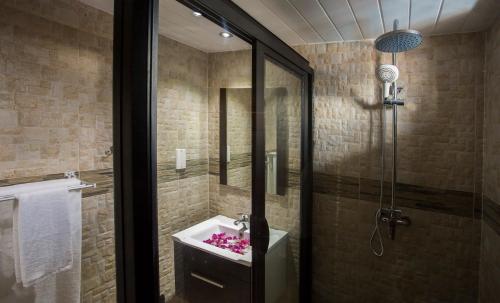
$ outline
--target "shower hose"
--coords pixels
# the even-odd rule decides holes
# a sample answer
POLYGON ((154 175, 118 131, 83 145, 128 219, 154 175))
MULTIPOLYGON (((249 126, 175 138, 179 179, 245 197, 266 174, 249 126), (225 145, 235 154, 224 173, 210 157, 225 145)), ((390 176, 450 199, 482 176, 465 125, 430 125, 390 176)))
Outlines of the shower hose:
POLYGON ((386 122, 386 109, 384 103, 382 103, 382 121, 381 148, 381 160, 380 189, 379 203, 379 207, 375 215, 375 223, 374 228, 371 234, 370 243, 370 247, 374 255, 379 257, 383 256, 384 251, 384 247, 379 225, 383 202, 384 182, 385 160, 385 144, 386 122), (380 244, 378 250, 374 245, 375 239, 380 244))

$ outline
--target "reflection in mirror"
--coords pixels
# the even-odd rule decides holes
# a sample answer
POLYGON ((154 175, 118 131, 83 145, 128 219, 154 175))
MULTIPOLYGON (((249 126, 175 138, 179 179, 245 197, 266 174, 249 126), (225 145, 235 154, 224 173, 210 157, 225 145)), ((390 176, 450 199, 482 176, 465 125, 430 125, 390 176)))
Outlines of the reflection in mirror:
MULTIPOLYGON (((246 190, 251 190, 252 165, 251 161, 252 143, 251 133, 252 125, 251 88, 220 88, 220 183, 246 190)), ((284 195, 286 187, 287 178, 288 148, 287 150, 288 139, 287 110, 285 101, 286 89, 279 87, 266 89, 266 145, 266 191, 270 194, 284 195)))
POLYGON ((281 87, 275 88, 266 88, 265 93, 265 111, 266 115, 265 120, 265 134, 266 168, 266 192, 269 194, 280 195, 284 195, 286 190, 287 182, 288 152, 288 136, 287 113, 287 109, 285 101, 286 89, 281 87))
POLYGON ((251 109, 252 101, 250 88, 220 88, 220 95, 220 180, 221 184, 229 185, 246 190, 251 190, 251 180, 252 170, 251 163, 252 141, 252 118, 251 109))

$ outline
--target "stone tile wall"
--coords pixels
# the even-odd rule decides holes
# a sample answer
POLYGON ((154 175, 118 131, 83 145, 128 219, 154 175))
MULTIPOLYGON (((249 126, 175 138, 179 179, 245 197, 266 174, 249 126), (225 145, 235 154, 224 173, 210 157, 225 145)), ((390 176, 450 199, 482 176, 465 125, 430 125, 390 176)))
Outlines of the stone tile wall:
POLYGON ((209 77, 208 82, 208 106, 209 110, 208 127, 209 139, 208 137, 209 154, 209 158, 218 161, 219 157, 219 112, 220 88, 251 89, 252 83, 252 64, 251 51, 245 51, 210 53, 208 56, 209 65, 208 72, 209 77))
POLYGON ((250 88, 245 88, 239 89, 231 88, 226 90, 226 107, 227 125, 226 129, 227 139, 227 144, 230 150, 230 159, 227 170, 227 184, 244 189, 251 190, 251 168, 252 136, 252 92, 250 88))
MULTIPOLYGON (((357 178, 355 198, 317 193, 314 200, 314 252, 316 256, 314 267, 314 295, 317 302, 395 302, 410 297, 416 302, 473 302, 477 296, 477 271, 479 259, 479 222, 474 219, 474 194, 480 194, 482 150, 483 50, 483 34, 465 34, 427 38, 421 48, 398 57, 406 106, 400 109, 400 182, 415 185, 470 193, 470 217, 408 208, 402 210, 414 220, 411 228, 398 228, 398 241, 386 241, 386 254, 382 259, 371 256, 368 244, 376 204, 361 197, 366 185, 361 180, 378 178, 379 169, 380 115, 380 86, 374 75, 376 64, 390 62, 388 56, 380 56, 373 49, 373 42, 352 42, 302 46, 296 47, 316 69, 314 127, 314 171, 322 174, 357 178)), ((112 168, 112 159, 103 153, 111 146, 112 17, 73 0, 49 0, 42 3, 37 1, 6 1, 0 7, 0 180, 54 174, 70 169, 85 171, 112 168)), ((168 299, 173 295, 174 282, 171 234, 218 213, 235 218, 239 212, 250 212, 250 192, 218 184, 218 175, 208 175, 208 158, 218 160, 218 102, 220 87, 249 88, 251 84, 251 56, 249 51, 206 54, 160 36, 160 58, 158 90, 158 137, 159 183, 159 221, 161 289, 168 299), (190 165, 186 172, 177 172, 172 168, 176 148, 186 148, 190 165)), ((113 197, 102 193, 83 200, 83 227, 82 294, 84 302, 114 302, 113 197)), ((498 203, 499 191, 497 174, 496 143, 495 106, 498 72, 498 25, 487 34, 485 147, 484 158, 485 194, 498 203)), ((268 198, 267 212, 274 227, 298 233, 298 192, 290 188, 287 199, 268 198)), ((495 297, 495 287, 487 283, 497 276, 496 234, 490 226, 483 223, 482 256, 484 260, 481 293, 484 302, 495 297)), ((291 238, 291 251, 297 251, 298 240, 291 238)))
MULTIPOLYGON (((71 0, 51 1, 42 4, 36 1, 14 1, 0 4, 0 143, 0 180, 3 185, 39 180, 35 176, 48 176, 61 177, 59 173, 69 170, 82 171, 81 178, 89 182, 97 182, 98 188, 89 193, 85 191, 83 203, 82 282, 82 302, 115 302, 115 281, 113 207, 111 170, 101 173, 97 171, 112 168, 112 158, 105 155, 112 143, 112 16, 71 0)), ((159 37, 158 126, 158 176, 161 288, 167 299, 173 295, 174 284, 172 263, 173 255, 170 235, 208 217, 208 122, 207 79, 208 55, 163 37, 159 37), (186 148, 189 168, 184 171, 174 171, 175 148, 186 148)))
POLYGON ((397 230, 396 241, 389 240, 386 225, 381 226, 385 248, 383 257, 375 257, 370 250, 369 241, 372 230, 377 204, 365 200, 335 197, 329 195, 314 193, 313 256, 322 256, 313 260, 313 297, 315 302, 477 302, 478 257, 480 222, 469 218, 403 207, 403 212, 412 219, 412 225, 407 228, 402 227, 397 230))
POLYGON ((159 238, 160 286, 161 295, 162 293, 168 301, 174 298, 175 290, 174 253, 173 241, 171 237, 173 234, 207 219, 209 214, 208 207, 208 199, 209 183, 208 170, 202 175, 168 182, 158 183, 158 220, 159 224, 158 228, 159 238))
POLYGON ((486 33, 485 83, 486 81, 485 94, 484 139, 484 195, 497 203, 500 203, 500 84, 500 24, 500 20, 486 33))
POLYGON ((207 92, 208 54, 164 37, 160 35, 158 48, 159 60, 158 68, 157 125, 157 160, 159 164, 169 161, 175 161, 175 148, 185 148, 187 153, 187 160, 208 160, 208 131, 207 127, 208 111, 207 92))
POLYGON ((112 157, 105 157, 105 151, 111 146, 112 130, 111 124, 112 96, 112 17, 80 4, 76 1, 47 1, 43 6, 37 1, 7 1, 1 5, 0 42, 0 140, 2 144, 0 155, 0 179, 22 177, 64 172, 68 170, 89 170, 107 168, 112 166, 112 157), (59 9, 53 9, 56 4, 59 9))
MULTIPOLYGON (((375 198, 379 193, 378 185, 375 190, 371 180, 376 182, 380 174, 381 85, 375 77, 375 69, 378 64, 391 63, 391 57, 374 51, 373 41, 350 42, 301 46, 295 47, 311 64, 315 71, 314 104, 314 162, 315 182, 318 174, 327 177, 330 193, 315 193, 313 219, 313 255, 323 257, 314 259, 313 273, 314 299, 319 302, 476 302, 478 295, 478 282, 480 222, 474 218, 474 194, 480 196, 482 149, 481 136, 475 136, 482 131, 484 35, 479 33, 424 38, 424 43, 420 48, 398 55, 399 84, 405 88, 400 96, 406 100, 405 106, 399 108, 398 134, 398 181, 404 184, 404 192, 398 191, 401 199, 412 199, 411 190, 433 196, 432 200, 414 203, 414 208, 402 207, 404 214, 410 216, 413 224, 409 227, 398 227, 395 242, 388 239, 387 226, 381 226, 385 247, 385 256, 378 258, 371 254, 369 242, 377 206, 377 199, 370 199, 368 193, 373 191, 375 198), (461 202, 449 199, 459 195, 461 202), (458 206, 457 212, 447 212, 458 206)), ((391 113, 387 109, 386 181, 390 181, 391 145, 391 113)), ((385 203, 390 201, 386 190, 385 203)))
POLYGON ((484 143, 483 182, 484 186, 483 199, 483 217, 481 247, 480 292, 480 299, 482 303, 496 302, 500 295, 499 285, 500 277, 500 96, 500 20, 486 33, 485 82, 485 94, 484 143))
MULTIPOLYGON (((209 136, 208 141, 210 162, 219 164, 219 112, 220 88, 227 88, 250 89, 252 84, 252 62, 251 51, 246 50, 244 51, 213 53, 209 53, 208 88, 208 101, 209 115, 208 122, 209 136)), ((229 186, 219 184, 218 166, 210 171, 213 172, 209 178, 209 199, 210 217, 219 214, 236 218, 238 213, 251 213, 251 198, 250 191, 244 190, 229 186)))
MULTIPOLYGON (((480 145, 476 151, 476 122, 482 121, 482 116, 476 112, 476 104, 483 102, 483 65, 484 53, 482 33, 427 37, 418 49, 398 55, 397 64, 400 71, 399 85, 404 88, 400 97, 406 100, 405 106, 399 109, 398 133, 399 155, 399 182, 408 184, 473 192, 475 183, 474 172, 481 166, 476 164, 476 154, 481 155, 480 145)), ((380 100, 381 85, 374 73, 377 64, 391 63, 390 55, 382 55, 374 50, 373 41, 363 41, 303 46, 295 48, 310 61, 315 70, 315 99, 314 166, 315 172, 328 172, 346 176, 358 176, 377 179, 379 175, 380 123, 381 119, 380 100)), ((387 109, 387 150, 392 142, 391 131, 391 113, 387 109)))
MULTIPOLYGON (((49 1, 7 1, 0 3, 0 144, 0 180, 15 180, 19 178, 59 174, 67 170, 88 171, 112 168, 112 158, 105 155, 112 143, 112 17, 73 0, 49 1)), ((82 203, 82 302, 115 302, 115 282, 113 198, 105 189, 100 195, 89 197, 85 194, 82 203)), ((8 291, 0 293, 0 301, 12 294, 8 291)), ((10 230, 11 224, 1 225, 2 233, 10 230)))
POLYGON ((208 54, 182 44, 160 35, 159 42, 157 125, 158 194, 158 219, 160 275, 160 291, 169 301, 175 294, 175 283, 173 245, 171 235, 208 218, 209 213, 208 198, 209 187, 208 168, 208 96, 207 88, 208 74, 208 54), (187 156, 187 170, 175 171, 175 148, 185 148, 187 156))
MULTIPOLYGON (((209 131, 210 161, 219 158, 219 124, 219 91, 220 87, 231 88, 251 88, 251 51, 245 51, 232 52, 209 54, 209 131)), ((300 225, 299 214, 300 191, 296 188, 289 188, 285 196, 266 195, 266 213, 271 227, 289 232, 288 285, 287 302, 293 302, 297 301, 298 281, 298 269, 300 225)), ((299 165, 300 145, 300 81, 273 64, 267 64, 266 69, 266 87, 269 94, 265 97, 272 107, 278 100, 270 95, 275 88, 287 88, 287 94, 284 101, 287 105, 287 112, 283 115, 288 121, 288 134, 289 152, 289 169, 297 169, 299 165)), ((210 174, 210 216, 220 214, 235 218, 238 217, 238 213, 251 213, 251 192, 232 186, 220 185, 218 175, 210 174)), ((267 125, 270 133, 266 132, 266 150, 276 150, 277 128, 277 119, 273 119, 277 113, 275 109, 266 108, 266 116, 268 121, 274 121, 267 125)))

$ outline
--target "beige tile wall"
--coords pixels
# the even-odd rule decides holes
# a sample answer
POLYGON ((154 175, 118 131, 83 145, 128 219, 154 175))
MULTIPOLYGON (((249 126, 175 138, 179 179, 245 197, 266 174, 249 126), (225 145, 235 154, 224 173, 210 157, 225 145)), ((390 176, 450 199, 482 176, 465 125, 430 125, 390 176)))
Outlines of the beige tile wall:
MULTIPOLYGON (((382 231, 386 248, 384 257, 378 258, 372 255, 369 244, 377 203, 355 199, 348 199, 333 195, 315 194, 313 218, 314 227, 313 252, 315 256, 313 270, 314 298, 319 302, 399 302, 411 299, 415 302, 474 302, 477 298, 480 222, 469 218, 411 209, 402 209, 414 221, 411 227, 397 229, 397 241, 388 241, 385 224, 382 231)), ((407 103, 399 109, 398 134, 398 164, 399 182, 441 189, 447 189, 482 193, 475 185, 480 184, 482 152, 481 138, 476 139, 476 133, 481 133, 483 92, 483 80, 484 34, 477 33, 425 38, 420 48, 398 56, 398 66, 400 70, 400 85, 405 87, 401 96, 407 103)), ((381 123, 380 84, 375 77, 375 69, 378 64, 391 62, 389 56, 381 55, 374 50, 373 41, 361 41, 295 47, 311 64, 315 71, 314 104, 314 172, 362 178, 378 179, 380 172, 380 129, 381 123)), ((387 110, 387 163, 391 163, 391 116, 387 110)), ((470 212, 472 217, 474 202, 471 197, 470 212)), ((358 194, 364 190, 362 185, 358 185, 358 194)), ((390 177, 390 165, 386 171, 386 177, 390 177)))
MULTIPOLYGON (((207 90, 208 72, 208 58, 207 54, 164 37, 159 36, 159 45, 157 127, 157 155, 159 164, 175 162, 175 148, 186 148, 187 160, 205 160, 208 164, 208 94, 207 90)), ((176 181, 158 182, 158 203, 160 278, 160 291, 169 301, 175 294, 174 262, 173 245, 171 235, 208 218, 208 194, 209 188, 208 165, 205 170, 197 172, 196 177, 181 178, 179 174, 176 181)))
MULTIPOLYGON (((440 188, 474 192, 475 171, 479 166, 481 151, 476 145, 476 124, 483 118, 476 111, 476 104, 483 103, 483 79, 484 35, 479 33, 424 38, 422 46, 407 53, 399 54, 397 64, 400 71, 399 83, 404 89, 400 97, 406 100, 405 106, 399 109, 398 133, 399 155, 398 163, 399 181, 403 183, 440 188)), ((364 41, 302 46, 296 48, 315 68, 314 116, 315 130, 314 168, 316 172, 327 172, 356 177, 360 176, 376 179, 379 173, 380 127, 380 84, 373 73, 378 64, 391 63, 390 55, 382 55, 374 50, 373 41, 364 41)), ((391 134, 391 114, 387 111, 388 143, 392 142, 391 134)))
POLYGON ((227 177, 227 184, 233 186, 249 190, 251 189, 251 161, 247 161, 245 166, 233 167, 239 158, 243 158, 248 159, 252 151, 252 92, 250 88, 234 89, 229 88, 226 92, 227 130, 226 128, 227 140, 227 144, 230 149, 230 159, 234 165, 228 162, 227 177))
POLYGON ((159 57, 158 77, 157 134, 158 139, 157 146, 157 157, 160 164, 169 161, 175 161, 175 148, 185 148, 187 153, 187 159, 208 159, 208 131, 207 127, 208 111, 207 93, 208 65, 208 55, 205 53, 167 38, 160 36, 158 49, 159 57))
POLYGON ((82 302, 116 302, 116 296, 115 274, 114 215, 114 205, 113 194, 110 193, 102 195, 94 196, 86 198, 82 201, 82 284, 82 302))
POLYGON ((175 296, 174 250, 171 235, 200 222, 207 219, 209 214, 208 209, 208 174, 196 177, 161 183, 158 184, 158 218, 159 224, 158 228, 159 240, 160 288, 161 294, 165 295, 167 302, 175 296))
MULTIPOLYGON (((219 108, 220 88, 251 88, 252 82, 252 59, 250 51, 239 51, 235 52, 231 52, 213 53, 209 54, 209 76, 208 97, 209 117, 208 121, 209 137, 208 143, 209 147, 209 155, 210 159, 219 159, 219 108)), ((209 180, 210 185, 209 196, 210 202, 209 204, 211 216, 220 214, 236 218, 238 213, 251 213, 251 196, 249 191, 244 190, 240 190, 236 188, 219 184, 219 176, 214 175, 210 175, 209 180)))
MULTIPOLYGON (((112 144, 112 20, 111 16, 72 0, 48 1, 4 1, 0 7, 0 179, 37 176, 59 173, 69 170, 83 171, 112 167, 112 157, 106 157, 105 152, 112 144)), ((82 302, 115 302, 115 281, 113 199, 111 194, 83 198, 82 204, 82 302)), ((0 300, 6 295, 10 293, 1 293, 0 300)), ((9 227, 2 225, 2 231, 9 227)))
MULTIPOLYGON (((210 158, 218 158, 219 140, 218 142, 219 91, 220 87, 233 88, 240 88, 251 87, 251 51, 246 51, 209 54, 209 134, 210 158)), ((288 282, 289 290, 287 302, 296 302, 298 286, 297 287, 299 247, 299 210, 300 192, 296 189, 289 188, 285 196, 266 195, 266 213, 271 227, 289 232, 289 261, 288 268, 289 278, 288 282)), ((266 83, 266 88, 286 87, 288 91, 285 102, 287 102, 287 116, 290 132, 288 133, 290 150, 289 155, 290 168, 298 169, 300 150, 300 96, 300 81, 273 64, 267 64, 266 69, 267 78, 266 83)), ((218 176, 210 175, 210 215, 220 214, 235 218, 237 218, 239 213, 251 213, 251 192, 230 186, 220 185, 218 176)), ((277 134, 273 131, 269 137, 266 131, 266 150, 276 149, 275 141, 277 134)), ((266 110, 266 115, 275 115, 276 111, 266 110)), ((276 125, 268 124, 269 128, 276 130, 276 125)))
MULTIPOLYGON (((500 20, 486 33, 485 84, 485 108, 484 131, 484 161, 483 165, 484 199, 496 205, 500 205, 500 84, 500 20)), ((497 282, 500 281, 500 227, 499 222, 494 223, 485 219, 482 226, 482 233, 480 281, 480 296, 481 302, 495 302, 500 295, 500 291, 497 282)), ((485 216, 489 215, 484 213, 485 216)))
MULTIPOLYGON (((48 0, 43 5, 35 1, 5 2, 0 8, 0 179, 61 172, 68 169, 87 170, 111 167, 112 160, 103 153, 111 144, 111 102, 112 20, 110 16, 70 0, 48 0)), ((381 295, 402 298, 403 293, 393 293, 414 284, 423 285, 412 292, 423 300, 435 298, 465 300, 474 297, 474 282, 477 263, 477 225, 471 220, 457 217, 406 210, 415 220, 416 228, 401 231, 402 242, 388 244, 389 255, 381 261, 369 255, 367 244, 374 204, 361 201, 344 201, 316 195, 315 200, 315 254, 323 256, 315 261, 315 296, 326 303, 333 298, 352 300, 352 293, 365 289, 356 296, 367 299, 374 287, 382 287, 381 295), (389 261, 395 258, 409 262, 396 267, 389 261), (442 289, 435 288, 442 281, 454 281, 442 289), (391 277, 385 287, 376 281, 387 281, 387 271, 391 277), (335 228, 327 228, 332 218, 336 218, 335 228), (422 280, 412 280, 417 270, 422 280), (432 242, 423 236, 433 235, 432 242)), ((480 134, 482 89, 482 33, 427 38, 421 48, 398 58, 407 105, 400 111, 400 182, 450 189, 473 191, 481 174, 477 169, 482 153, 477 139, 480 134)), ((316 70, 315 94, 314 171, 361 177, 376 178, 378 173, 380 110, 378 105, 379 85, 373 72, 378 63, 388 63, 390 58, 377 56, 370 41, 296 47, 316 70)), ((212 54, 205 54, 164 38, 160 38, 158 159, 165 162, 174 160, 174 147, 188 148, 188 159, 218 158, 218 97, 220 87, 251 87, 251 57, 249 51, 212 54), (182 64, 162 65, 163 60, 182 64)), ((234 217, 240 212, 250 212, 250 192, 218 185, 218 176, 202 176, 159 184, 161 290, 169 297, 173 294, 172 243, 169 235, 212 215, 222 214, 234 217)), ((84 302, 113 302, 114 298, 113 200, 110 194, 84 199, 84 224, 82 289, 84 302)), ((298 198, 268 203, 268 212, 278 228, 288 229, 297 225, 298 198)), ((485 163, 495 163, 494 136, 494 102, 487 103, 487 115, 486 140, 485 163)), ((485 165, 485 193, 498 198, 495 171, 485 165)), ((496 55, 498 26, 488 35, 490 59, 496 55)), ((493 59, 487 81, 495 82, 498 60, 493 59)), ((494 100, 496 85, 490 85, 486 92, 488 100, 494 100)))
POLYGON ((251 133, 252 125, 252 93, 250 88, 244 89, 228 89, 226 94, 227 98, 227 144, 230 146, 231 154, 246 154, 251 153, 252 149, 252 131, 251 133))
MULTIPOLYGON (((112 167, 112 157, 106 157, 104 153, 112 144, 112 16, 106 14, 72 0, 50 0, 43 3, 27 1, 10 2, 0 5, 0 139, 2 146, 0 153, 0 179, 59 173, 68 170, 91 170, 112 167)), ((208 160, 208 112, 207 89, 208 55, 163 37, 159 37, 158 114, 158 164, 171 163, 175 158, 175 148, 187 148, 187 160, 208 160)), ((113 302, 115 298, 113 223, 113 200, 110 194, 83 199, 83 212, 82 298, 84 302, 113 302)), ((168 298, 172 296, 174 290, 171 234, 207 218, 208 214, 208 170, 196 177, 160 183, 158 188, 159 202, 159 213, 161 288, 168 298)))
POLYGON ((70 24, 64 25, 53 22, 59 15, 47 8, 57 3, 49 0, 47 6, 29 11, 20 1, 18 10, 14 5, 12 0, 1 6, 0 93, 0 140, 2 144, 0 155, 0 179, 59 173, 68 170, 88 170, 112 167, 112 158, 105 156, 105 152, 111 145, 112 130, 111 126, 112 70, 112 44, 110 29, 111 17, 81 5, 76 1, 63 2, 62 9, 68 13, 77 15, 70 24), (97 20, 102 20, 101 28, 87 25, 97 20), (9 3, 12 7, 4 6, 9 3))
POLYGON ((369 241, 372 230, 377 204, 363 200, 334 197, 330 195, 314 194, 313 244, 313 288, 313 297, 315 302, 453 302, 477 302, 480 220, 413 209, 403 208, 403 212, 412 219, 412 225, 407 228, 401 227, 397 229, 396 241, 388 240, 387 226, 383 225, 381 231, 384 238, 385 252, 383 257, 375 257, 370 250, 369 241))
POLYGON ((500 20, 487 32, 485 67, 486 72, 485 80, 486 84, 485 91, 485 105, 484 128, 484 194, 494 201, 500 204, 500 84, 500 20))
POLYGON ((209 155, 210 159, 219 159, 219 108, 220 88, 251 88, 252 84, 252 60, 250 51, 238 51, 234 52, 210 53, 208 56, 209 67, 208 72, 209 77, 208 82, 208 106, 209 110, 208 127, 209 139, 208 137, 209 155))

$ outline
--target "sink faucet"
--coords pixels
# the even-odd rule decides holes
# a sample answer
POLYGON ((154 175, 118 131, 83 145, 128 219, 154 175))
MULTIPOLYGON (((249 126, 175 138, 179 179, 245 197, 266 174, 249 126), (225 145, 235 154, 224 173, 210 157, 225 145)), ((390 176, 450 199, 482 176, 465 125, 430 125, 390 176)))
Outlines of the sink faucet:
POLYGON ((239 213, 240 219, 234 221, 234 225, 239 225, 240 223, 244 226, 243 227, 239 229, 239 234, 240 238, 242 238, 244 234, 245 231, 248 230, 247 224, 251 221, 249 221, 249 214, 239 213))

